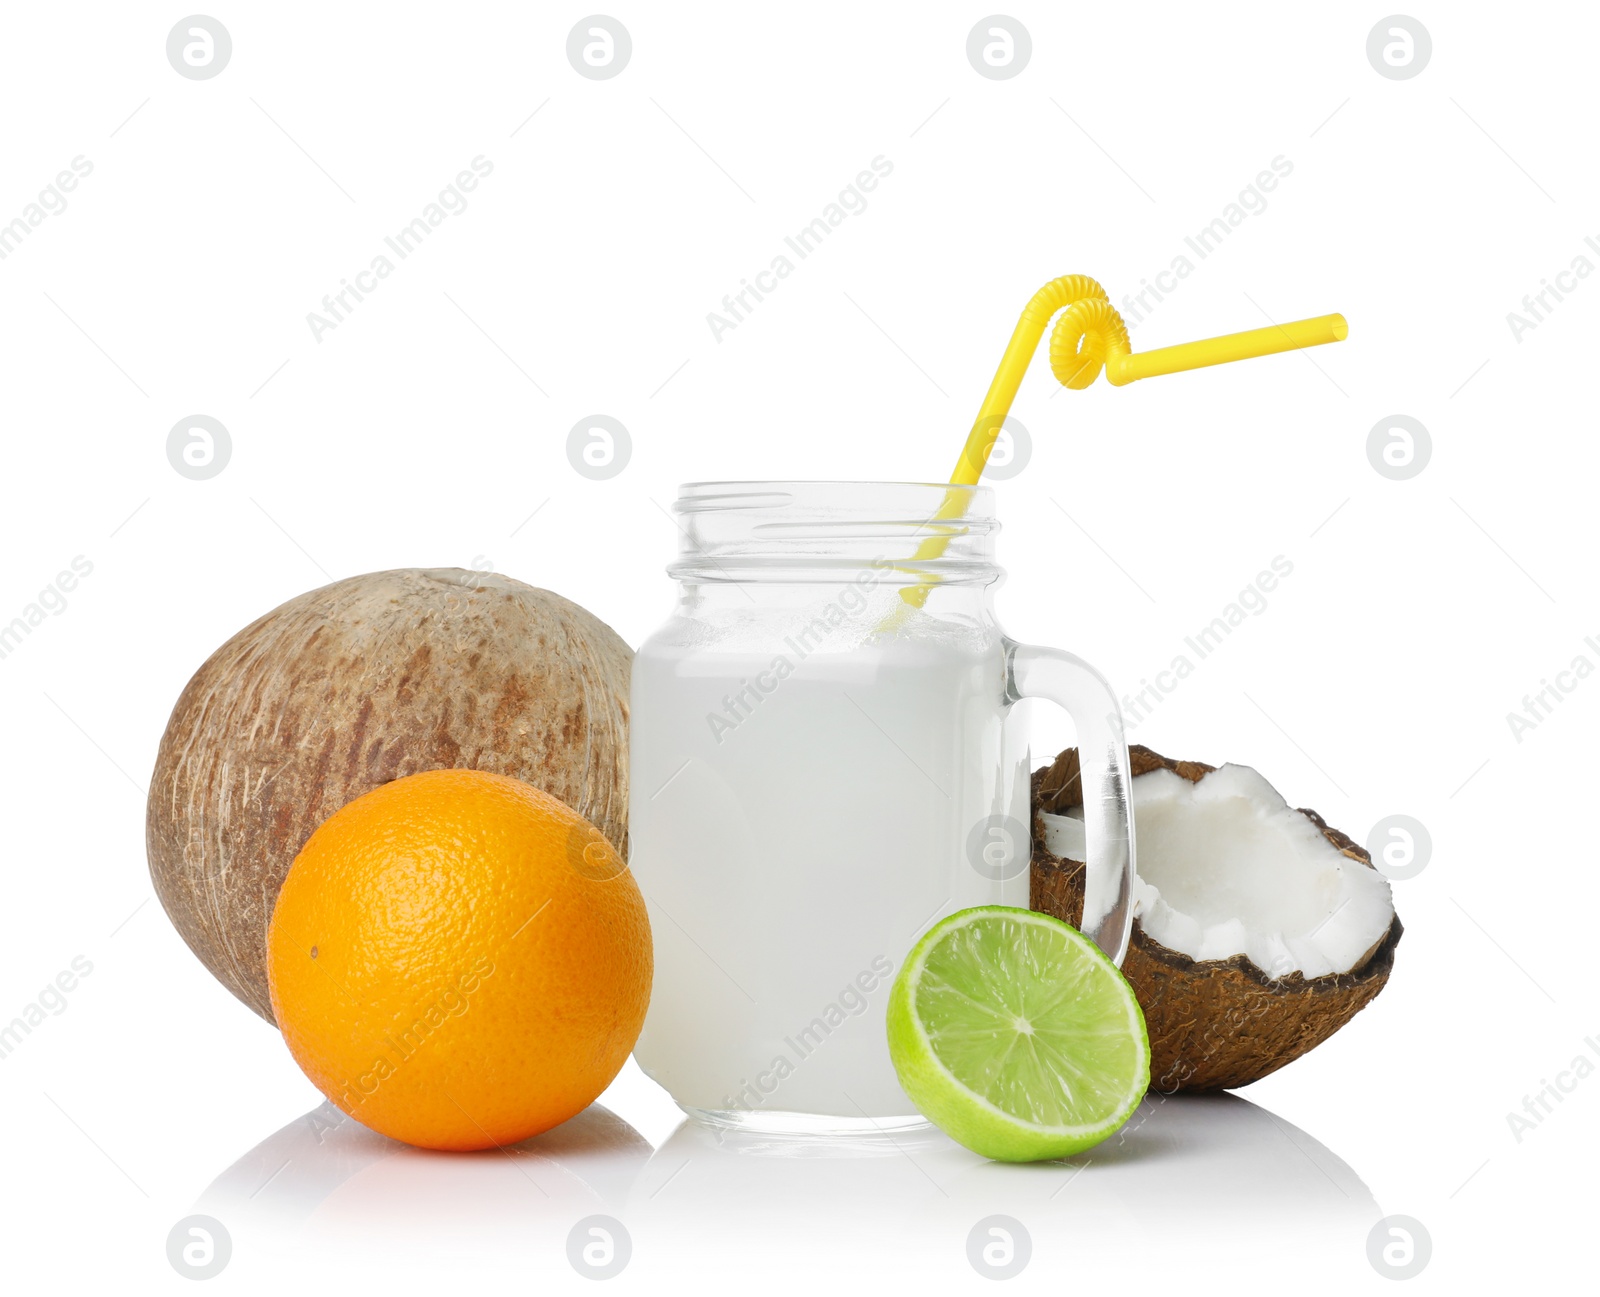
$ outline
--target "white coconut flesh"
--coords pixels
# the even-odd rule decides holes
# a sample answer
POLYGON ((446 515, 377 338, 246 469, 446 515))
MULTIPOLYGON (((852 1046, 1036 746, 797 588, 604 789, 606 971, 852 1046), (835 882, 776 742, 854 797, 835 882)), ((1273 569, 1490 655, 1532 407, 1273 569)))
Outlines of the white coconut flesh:
MULTIPOLYGON (((1194 782, 1161 768, 1132 779, 1136 843, 1135 914, 1145 933, 1160 944, 1198 960, 1223 960, 1242 954, 1272 979, 1298 973, 1308 978, 1348 972, 1360 965, 1386 935, 1395 913, 1388 882, 1379 872, 1339 852, 1310 818, 1291 807, 1255 770, 1230 763, 1194 782)), ((1067 815, 1041 814, 1047 851, 1065 859, 1084 860, 1084 831, 1081 806, 1067 815)))

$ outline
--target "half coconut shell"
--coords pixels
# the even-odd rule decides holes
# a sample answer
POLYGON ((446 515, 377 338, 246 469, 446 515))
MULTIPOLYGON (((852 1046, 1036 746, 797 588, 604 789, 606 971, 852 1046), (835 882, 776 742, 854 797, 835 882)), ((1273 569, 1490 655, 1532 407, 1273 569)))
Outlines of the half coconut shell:
MULTIPOLYGON (((1325 1041, 1377 995, 1388 979, 1403 928, 1397 915, 1383 938, 1349 972, 1308 979, 1299 973, 1274 980, 1242 954, 1223 960, 1195 960, 1150 938, 1136 919, 1123 969, 1145 1014, 1150 1037, 1152 1089, 1166 1093, 1234 1089, 1257 1081, 1325 1041)), ((1054 856, 1044 847, 1045 833, 1038 813, 1064 814, 1083 803, 1077 750, 1069 747, 1049 767, 1035 772, 1032 783, 1033 826, 1030 907, 1076 925, 1082 918, 1085 864, 1054 856)), ((1216 768, 1202 763, 1172 760, 1138 744, 1130 747, 1132 777, 1163 768, 1196 783, 1216 768)), ((1346 835, 1328 826, 1315 811, 1301 809, 1339 852, 1371 869, 1370 855, 1346 835)))

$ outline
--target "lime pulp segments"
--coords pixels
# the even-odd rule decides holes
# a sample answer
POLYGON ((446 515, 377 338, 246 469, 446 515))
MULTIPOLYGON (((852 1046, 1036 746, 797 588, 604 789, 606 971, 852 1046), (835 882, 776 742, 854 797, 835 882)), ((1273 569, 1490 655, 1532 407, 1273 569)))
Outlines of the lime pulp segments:
POLYGON ((1146 1022, 1129 984, 1103 952, 1077 930, 1049 916, 1011 907, 985 905, 948 916, 928 931, 908 955, 892 987, 886 1018, 890 1053, 902 1087, 921 1112, 955 1140, 978 1154, 1002 1161, 1036 1161, 1070 1156, 1101 1142, 1124 1124, 1148 1089, 1150 1056, 1146 1022))

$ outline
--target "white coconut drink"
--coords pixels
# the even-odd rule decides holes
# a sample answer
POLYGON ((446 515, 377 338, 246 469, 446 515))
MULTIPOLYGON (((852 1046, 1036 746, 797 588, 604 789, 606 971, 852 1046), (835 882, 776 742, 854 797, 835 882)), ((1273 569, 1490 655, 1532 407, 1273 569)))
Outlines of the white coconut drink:
MULTIPOLYGON (((1367 852, 1309 810, 1292 808, 1262 775, 1245 766, 1171 761, 1140 745, 1130 748, 1137 854, 1134 933, 1124 970, 1146 1015, 1150 1038, 1152 1087, 1162 1091, 1234 1089, 1265 1076, 1328 1038, 1376 995, 1387 980, 1401 931, 1387 880, 1374 869, 1367 852)), ((1076 750, 1069 749, 1034 777, 1035 822, 1031 907, 1075 923, 1082 909, 1082 807, 1076 750)))

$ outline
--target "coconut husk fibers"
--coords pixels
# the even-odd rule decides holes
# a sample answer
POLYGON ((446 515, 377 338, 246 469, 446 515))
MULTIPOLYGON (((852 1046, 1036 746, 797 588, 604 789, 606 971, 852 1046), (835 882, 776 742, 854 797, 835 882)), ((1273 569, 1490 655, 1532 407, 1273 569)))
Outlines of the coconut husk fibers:
POLYGON ((500 575, 451 569, 385 571, 346 579, 291 599, 234 635, 200 667, 179 698, 159 747, 147 804, 147 856, 156 892, 177 930, 206 967, 243 1002, 272 1022, 265 966, 267 928, 280 884, 312 830, 347 802, 385 783, 422 770, 474 768, 519 778, 562 800, 592 823, 627 857, 629 646, 603 622, 564 598, 500 575))
MULTIPOLYGON (((1136 918, 1123 969, 1146 1016, 1152 1053, 1151 1088, 1164 1092, 1231 1090, 1257 1081, 1325 1041, 1377 995, 1386 983, 1403 929, 1396 915, 1386 934, 1350 972, 1309 979, 1298 973, 1279 979, 1270 978, 1242 954, 1223 960, 1196 961, 1148 937, 1136 918)), ((1030 907, 1076 925, 1082 920, 1084 864, 1055 857, 1046 850, 1039 811, 1060 815, 1083 803, 1077 750, 1067 748, 1049 768, 1035 772, 1032 784, 1034 815, 1030 907)), ((1131 772, 1134 777, 1162 767, 1196 783, 1215 768, 1201 763, 1170 760, 1141 745, 1130 746, 1131 772)), ((1371 869, 1370 854, 1311 810, 1302 809, 1337 850, 1371 869)))

